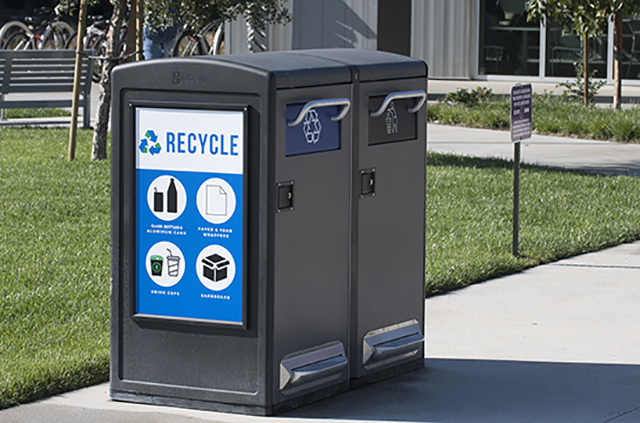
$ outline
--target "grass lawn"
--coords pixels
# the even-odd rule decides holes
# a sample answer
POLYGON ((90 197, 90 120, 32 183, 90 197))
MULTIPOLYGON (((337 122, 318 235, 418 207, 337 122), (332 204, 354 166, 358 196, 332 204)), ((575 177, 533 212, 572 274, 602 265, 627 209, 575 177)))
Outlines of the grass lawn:
POLYGON ((621 176, 608 176, 522 165, 520 177, 520 258, 512 257, 513 173, 513 162, 495 159, 482 159, 430 153, 428 157, 427 179, 426 268, 426 292, 428 296, 442 293, 480 281, 521 270, 528 267, 635 240, 640 239, 640 178, 621 176))
MULTIPOLYGON (((585 108, 581 103, 565 101, 558 97, 544 96, 535 96, 533 100, 533 130, 539 133, 566 136, 575 136, 580 138, 616 141, 623 142, 640 142, 640 108, 636 107, 616 111, 610 108, 601 108, 593 106, 585 108)), ((495 96, 482 101, 466 104, 440 102, 428 104, 428 121, 448 125, 458 125, 489 129, 510 130, 510 99, 506 97, 495 96)))
POLYGON ((63 117, 71 116, 71 112, 67 110, 63 109, 53 108, 39 108, 35 109, 5 109, 5 117, 8 119, 31 118, 63 117))
MULTIPOLYGON (((109 359, 110 174, 109 162, 90 162, 91 131, 79 131, 77 161, 66 162, 68 132, 64 129, 0 129, 0 292, 0 409, 108 379, 109 359)), ((540 263, 640 238, 640 210, 635 199, 640 198, 640 179, 620 176, 603 176, 523 166, 521 172, 521 258, 511 257, 512 167, 507 161, 429 154, 427 176, 427 245, 426 293, 433 295, 540 263)))
POLYGON ((67 129, 0 129, 0 248, 0 409, 5 407, 107 379, 109 358, 109 265, 110 173, 109 162, 95 163, 89 161, 92 131, 79 130, 77 160, 70 164, 66 160, 67 129))

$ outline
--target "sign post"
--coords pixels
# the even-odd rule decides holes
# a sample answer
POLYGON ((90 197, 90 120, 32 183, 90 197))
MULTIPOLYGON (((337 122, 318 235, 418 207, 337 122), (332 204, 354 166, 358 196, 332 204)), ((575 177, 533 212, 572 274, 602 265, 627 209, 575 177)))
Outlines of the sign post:
POLYGON ((519 233, 519 208, 520 174, 521 148, 520 140, 531 138, 532 132, 532 89, 531 84, 524 84, 512 87, 511 94, 511 139, 514 144, 514 197, 513 220, 513 245, 512 250, 514 256, 518 257, 519 233))

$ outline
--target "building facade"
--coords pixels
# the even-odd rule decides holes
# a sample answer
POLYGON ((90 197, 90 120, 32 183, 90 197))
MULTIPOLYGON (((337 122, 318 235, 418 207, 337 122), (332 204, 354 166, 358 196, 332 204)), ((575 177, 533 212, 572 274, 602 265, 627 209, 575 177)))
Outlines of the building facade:
MULTIPOLYGON (((420 58, 428 63, 430 78, 477 80, 536 81, 560 82, 575 77, 574 63, 582 57, 581 41, 575 34, 554 23, 545 24, 527 21, 525 10, 526 0, 286 0, 293 19, 287 25, 273 25, 268 28, 268 44, 270 50, 277 50, 342 47, 384 50, 420 58)), ((640 85, 640 18, 624 17, 622 75, 624 84, 640 85)), ((590 41, 589 67, 596 70, 596 78, 613 83, 613 28, 610 22, 607 33, 599 39, 590 41)), ((248 52, 245 21, 239 20, 228 25, 226 33, 228 53, 248 52)))

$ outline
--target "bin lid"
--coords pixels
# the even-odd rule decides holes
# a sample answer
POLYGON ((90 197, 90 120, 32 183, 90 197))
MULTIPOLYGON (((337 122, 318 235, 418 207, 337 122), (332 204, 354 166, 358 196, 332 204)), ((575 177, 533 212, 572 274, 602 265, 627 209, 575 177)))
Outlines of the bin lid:
POLYGON ((359 79, 364 82, 371 81, 411 78, 420 77, 427 77, 427 64, 421 60, 397 54, 380 51, 348 48, 337 48, 335 49, 318 49, 299 51, 299 54, 328 59, 353 67, 357 67, 360 74, 359 79))
POLYGON ((276 88, 290 88, 320 86, 347 83, 351 83, 351 70, 342 63, 324 58, 298 54, 294 51, 277 52, 246 54, 237 54, 214 56, 215 60, 236 64, 242 67, 246 67, 272 74, 275 78, 276 88))

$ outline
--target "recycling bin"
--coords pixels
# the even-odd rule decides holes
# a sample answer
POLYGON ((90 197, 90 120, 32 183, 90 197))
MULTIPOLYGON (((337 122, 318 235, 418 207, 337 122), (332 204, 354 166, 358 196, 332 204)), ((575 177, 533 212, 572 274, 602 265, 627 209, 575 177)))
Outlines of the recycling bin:
POLYGON ((112 242, 111 399, 264 415, 277 413, 363 384, 424 366, 424 255, 427 68, 422 61, 382 52, 330 49, 148 61, 116 67, 113 76, 112 169, 112 242))
POLYGON ((276 53, 156 60, 119 66, 113 71, 112 136, 112 217, 111 398, 117 400, 263 415, 272 414, 349 389, 350 236, 352 75, 349 67, 334 61, 293 52, 276 53))
POLYGON ((369 50, 327 49, 306 51, 305 54, 345 64, 351 70, 354 89, 353 107, 352 236, 352 255, 350 321, 351 346, 349 358, 352 387, 424 366, 424 321, 425 243, 426 117, 427 67, 423 61, 394 54, 369 50))

